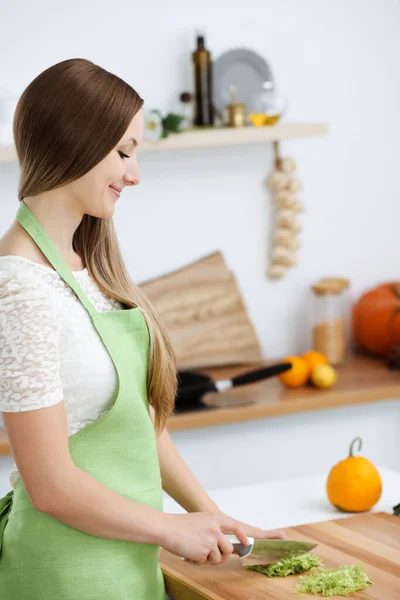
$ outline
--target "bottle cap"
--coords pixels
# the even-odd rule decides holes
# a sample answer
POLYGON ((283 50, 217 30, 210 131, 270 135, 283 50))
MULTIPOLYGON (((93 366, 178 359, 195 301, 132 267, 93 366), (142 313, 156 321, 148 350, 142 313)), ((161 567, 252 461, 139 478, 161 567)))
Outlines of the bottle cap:
POLYGON ((196 32, 197 46, 204 46, 205 42, 205 37, 203 33, 201 31, 197 30, 196 32))

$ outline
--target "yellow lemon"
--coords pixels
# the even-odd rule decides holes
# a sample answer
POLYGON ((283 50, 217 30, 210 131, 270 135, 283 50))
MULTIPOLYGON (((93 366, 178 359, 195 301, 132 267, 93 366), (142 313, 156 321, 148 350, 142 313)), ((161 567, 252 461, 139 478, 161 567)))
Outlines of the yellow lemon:
POLYGON ((336 372, 334 368, 329 365, 317 365, 312 371, 311 376, 311 380, 313 384, 317 387, 322 388, 328 388, 334 385, 336 381, 336 372))

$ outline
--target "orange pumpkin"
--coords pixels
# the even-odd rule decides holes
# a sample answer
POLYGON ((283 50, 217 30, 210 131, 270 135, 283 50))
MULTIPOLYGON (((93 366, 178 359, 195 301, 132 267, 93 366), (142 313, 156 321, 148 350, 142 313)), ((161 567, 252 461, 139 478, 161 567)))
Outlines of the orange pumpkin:
POLYGON ((354 338, 359 345, 364 349, 376 355, 387 356, 400 346, 400 283, 385 283, 369 291, 363 295, 355 305, 353 309, 353 330, 354 338))
POLYGON ((355 442, 359 441, 359 450, 361 450, 362 442, 361 438, 356 438, 351 444, 349 457, 336 464, 331 470, 328 477, 326 485, 326 489, 329 500, 334 506, 343 511, 348 512, 362 512, 370 510, 378 501, 382 492, 382 482, 379 473, 374 465, 366 458, 359 456, 353 456, 353 447, 355 442))

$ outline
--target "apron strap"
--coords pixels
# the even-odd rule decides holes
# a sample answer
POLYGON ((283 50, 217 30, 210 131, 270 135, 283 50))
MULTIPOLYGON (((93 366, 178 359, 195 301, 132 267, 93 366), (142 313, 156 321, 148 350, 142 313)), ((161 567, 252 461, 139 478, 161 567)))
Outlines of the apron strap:
POLYGON ((22 199, 20 203, 16 216, 18 221, 31 237, 57 272, 75 293, 91 317, 95 316, 97 312, 95 308, 76 280, 71 271, 67 266, 48 234, 27 206, 22 199))

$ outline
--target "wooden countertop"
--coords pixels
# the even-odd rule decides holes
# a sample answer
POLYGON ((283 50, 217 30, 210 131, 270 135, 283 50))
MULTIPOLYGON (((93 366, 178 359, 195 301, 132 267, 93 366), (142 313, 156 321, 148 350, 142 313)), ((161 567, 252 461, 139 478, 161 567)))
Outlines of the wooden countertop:
MULTIPOLYGON (((223 408, 203 410, 177 414, 170 418, 168 425, 169 431, 178 431, 233 423, 279 416, 296 413, 320 410, 337 407, 400 398, 400 370, 389 370, 384 361, 363 355, 353 355, 347 364, 337 368, 337 382, 333 388, 326 390, 316 389, 310 385, 294 390, 285 389, 276 377, 265 381, 232 389, 227 392, 213 395, 214 401, 223 402, 227 405, 223 408), (228 406, 235 401, 241 400, 253 402, 244 406, 228 406)), ((235 367, 204 370, 216 380, 225 378, 244 372, 251 367, 235 367)), ((211 394, 206 401, 211 403, 211 394)), ((262 365, 269 364, 265 361, 262 365)), ((261 365, 257 364, 254 369, 261 365)))
MULTIPOLYGON (((223 394, 213 395, 215 401, 224 402, 226 407, 217 409, 212 408, 194 412, 183 413, 172 416, 168 423, 168 428, 170 432, 260 419, 302 412, 314 411, 343 406, 400 398, 400 370, 389 370, 383 361, 362 355, 354 355, 346 365, 337 369, 338 378, 334 387, 328 390, 319 390, 309 386, 294 390, 285 389, 276 378, 230 390, 223 394), (232 403, 241 401, 252 402, 244 406, 232 406, 232 403)), ((203 370, 215 379, 224 378, 241 373, 252 368, 247 366, 203 370)), ((4 430, 0 430, 0 455, 11 454, 4 430)), ((206 400, 209 404, 212 400, 210 394, 206 400)), ((258 362, 253 368, 260 366, 258 362)), ((266 360, 262 365, 268 364, 266 360)))
MULTIPOLYGON (((372 514, 361 514, 344 519, 325 521, 307 525, 299 525, 285 530, 289 539, 310 541, 318 544, 312 553, 320 557, 325 568, 329 569, 337 568, 341 565, 357 565, 361 560, 365 572, 374 583, 365 590, 353 593, 350 598, 369 600, 398 600, 400 596, 400 551, 398 542, 400 535, 400 518, 380 512, 372 514)), ((304 597, 293 591, 299 580, 299 576, 291 576, 284 578, 269 578, 262 574, 244 569, 241 560, 236 556, 232 556, 222 565, 210 567, 209 565, 193 565, 162 549, 160 557, 160 562, 168 593, 178 600, 286 600, 304 597)), ((312 598, 308 595, 303 598, 312 598)))

